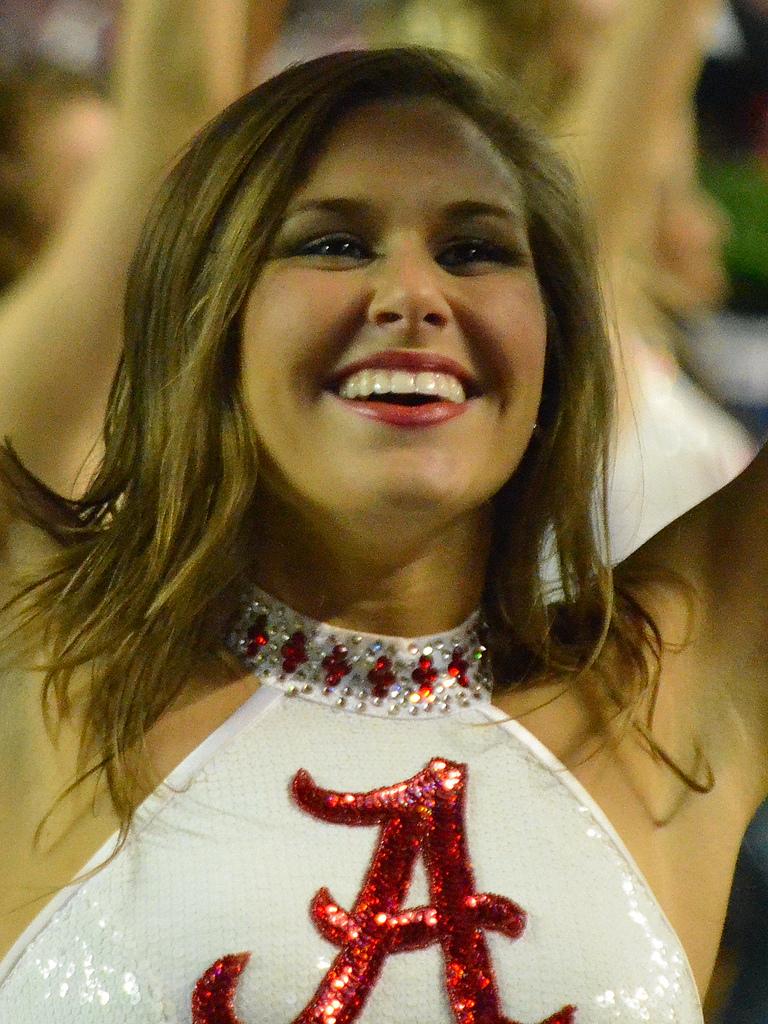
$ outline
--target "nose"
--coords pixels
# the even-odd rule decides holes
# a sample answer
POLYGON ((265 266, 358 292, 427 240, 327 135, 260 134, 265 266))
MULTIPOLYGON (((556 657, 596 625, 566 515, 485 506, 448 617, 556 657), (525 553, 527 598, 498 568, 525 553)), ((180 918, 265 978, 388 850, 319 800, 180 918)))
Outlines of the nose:
POLYGON ((443 329, 447 327, 453 318, 452 309, 444 291, 443 272, 429 252, 409 247, 381 258, 375 271, 374 286, 368 309, 368 321, 377 328, 407 333, 416 333, 424 327, 443 329))

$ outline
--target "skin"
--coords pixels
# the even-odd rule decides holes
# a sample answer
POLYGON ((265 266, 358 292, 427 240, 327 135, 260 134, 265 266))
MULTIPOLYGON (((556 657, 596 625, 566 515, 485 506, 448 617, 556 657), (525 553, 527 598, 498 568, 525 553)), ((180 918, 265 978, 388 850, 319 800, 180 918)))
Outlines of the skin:
POLYGON ((332 622, 411 636, 448 627, 468 616, 480 595, 487 553, 489 501, 515 470, 531 438, 541 394, 546 340, 545 313, 527 242, 519 185, 511 168, 472 123, 436 101, 371 107, 352 115, 336 130, 307 183, 291 202, 268 264, 250 293, 243 321, 242 356, 244 390, 262 456, 255 536, 259 582, 289 603, 332 622), (390 350, 428 352, 452 358, 470 372, 482 391, 461 417, 427 429, 405 429, 362 418, 323 386, 334 372, 372 354, 390 350), (465 200, 495 205, 502 213, 452 217, 448 207, 465 200), (354 209, 332 213, 312 205, 328 198, 349 200, 354 209), (331 242, 327 255, 316 240, 331 242))
POLYGON ((603 42, 605 32, 621 12, 624 5, 623 0, 569 0, 565 4, 557 3, 558 15, 552 36, 552 56, 560 68, 569 74, 578 75, 587 71, 596 49, 603 42))
POLYGON ((653 241, 660 270, 667 276, 672 287, 674 308, 684 316, 701 316, 720 307, 728 294, 728 281, 721 252, 732 227, 725 211, 698 181, 696 162, 696 142, 691 114, 687 109, 673 122, 660 154, 660 181, 658 191, 658 214, 653 241))
POLYGON ((44 235, 60 229, 73 204, 108 147, 113 125, 113 114, 107 102, 96 96, 75 97, 49 112, 36 111, 37 115, 26 127, 22 140, 20 158, 24 166, 27 192, 37 224, 44 235))

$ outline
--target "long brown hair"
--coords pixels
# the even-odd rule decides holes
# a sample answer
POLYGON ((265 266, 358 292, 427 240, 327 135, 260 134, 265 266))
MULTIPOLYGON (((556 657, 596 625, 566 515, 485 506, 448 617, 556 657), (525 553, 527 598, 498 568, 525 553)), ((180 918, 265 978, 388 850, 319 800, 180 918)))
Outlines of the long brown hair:
POLYGON ((260 454, 239 388, 239 318, 248 290, 259 272, 286 205, 309 172, 324 141, 345 113, 373 101, 437 97, 475 122, 516 169, 525 194, 531 247, 548 314, 548 348, 537 434, 516 473, 497 497, 493 547, 484 598, 494 670, 501 685, 529 685, 553 671, 577 674, 593 662, 610 630, 633 668, 610 693, 619 708, 632 708, 650 682, 646 652, 655 637, 651 621, 637 604, 614 600, 604 527, 605 491, 603 480, 612 405, 611 365, 594 260, 570 175, 547 142, 523 120, 510 116, 490 85, 442 54, 409 48, 339 53, 290 68, 234 103, 198 135, 170 176, 155 203, 133 263, 126 298, 124 351, 111 393, 104 430, 105 454, 101 468, 80 500, 64 500, 33 479, 8 446, 0 470, 21 511, 59 544, 47 574, 25 585, 13 604, 17 649, 39 648, 42 628, 47 660, 44 692, 66 713, 75 672, 88 672, 81 772, 104 770, 114 804, 126 831, 134 805, 132 751, 141 750, 146 732, 183 693, 202 667, 229 664, 222 640, 227 613, 235 608, 248 567, 247 536, 258 527, 252 508, 260 454), (562 586, 561 611, 553 617, 538 569, 544 538, 552 539, 562 586))

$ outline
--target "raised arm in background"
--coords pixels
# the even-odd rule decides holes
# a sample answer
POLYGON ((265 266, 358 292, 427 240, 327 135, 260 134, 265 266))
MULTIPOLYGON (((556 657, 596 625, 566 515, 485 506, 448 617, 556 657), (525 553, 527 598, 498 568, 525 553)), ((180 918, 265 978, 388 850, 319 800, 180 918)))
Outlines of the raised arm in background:
POLYGON ((562 108, 554 116, 553 128, 577 166, 595 217, 604 255, 612 267, 639 245, 648 242, 649 222, 655 215, 654 195, 658 170, 656 156, 671 126, 687 114, 714 20, 722 7, 721 0, 627 0, 605 29, 601 41, 593 49, 562 108))
POLYGON ((127 0, 122 11, 114 76, 115 128, 112 141, 57 234, 49 240, 36 265, 1 298, 0 309, 0 437, 8 436, 25 464, 50 487, 71 497, 81 491, 100 452, 100 433, 107 394, 119 355, 123 291, 127 269, 149 201, 172 159, 198 127, 251 84, 261 60, 279 33, 287 0, 264 3, 249 0, 127 0))

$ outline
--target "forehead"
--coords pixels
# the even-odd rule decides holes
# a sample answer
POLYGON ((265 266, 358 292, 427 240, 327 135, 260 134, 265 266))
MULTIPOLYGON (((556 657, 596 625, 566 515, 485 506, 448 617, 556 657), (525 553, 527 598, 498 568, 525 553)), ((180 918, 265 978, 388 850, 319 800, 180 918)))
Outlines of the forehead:
POLYGON ((523 193, 517 171, 488 138, 467 116, 436 99, 374 103, 348 114, 331 132, 309 177, 296 197, 303 200, 321 194, 360 193, 374 200, 380 195, 398 198, 402 201, 447 203, 468 198, 504 204, 519 211, 523 206, 523 193))

